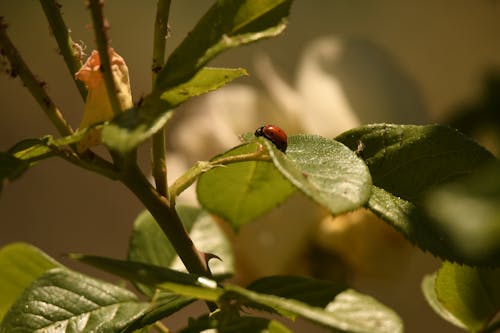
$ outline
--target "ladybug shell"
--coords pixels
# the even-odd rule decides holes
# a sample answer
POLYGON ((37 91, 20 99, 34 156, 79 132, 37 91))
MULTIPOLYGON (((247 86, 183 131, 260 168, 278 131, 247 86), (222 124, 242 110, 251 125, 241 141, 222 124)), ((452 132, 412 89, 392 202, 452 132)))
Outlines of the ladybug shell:
POLYGON ((266 125, 259 128, 255 131, 255 136, 258 137, 262 136, 269 140, 281 151, 285 154, 287 147, 287 136, 285 132, 280 128, 274 125, 266 125))

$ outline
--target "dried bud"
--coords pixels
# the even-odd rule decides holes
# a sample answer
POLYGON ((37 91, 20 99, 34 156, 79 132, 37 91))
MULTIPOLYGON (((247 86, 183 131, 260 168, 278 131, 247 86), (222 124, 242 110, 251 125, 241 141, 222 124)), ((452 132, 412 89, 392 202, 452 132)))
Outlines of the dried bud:
MULTIPOLYGON (((80 70, 75 75, 75 77, 85 83, 88 89, 88 93, 85 104, 83 117, 79 127, 81 129, 88 127, 94 124, 106 121, 111 120, 114 116, 106 88, 103 75, 100 69, 101 65, 100 57, 98 52, 94 50, 80 70)), ((112 73, 121 110, 125 110, 133 107, 128 70, 124 59, 115 52, 111 47, 109 53, 112 73)), ((96 130, 92 130, 84 139, 79 142, 77 148, 78 152, 82 152, 93 146, 100 144, 100 131, 96 130)))

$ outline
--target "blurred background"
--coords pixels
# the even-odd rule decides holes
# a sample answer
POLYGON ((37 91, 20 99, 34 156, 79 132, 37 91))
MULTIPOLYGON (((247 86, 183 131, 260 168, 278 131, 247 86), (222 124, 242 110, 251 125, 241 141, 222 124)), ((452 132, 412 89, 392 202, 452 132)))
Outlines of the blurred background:
MULTIPOLYGON (((194 161, 205 159, 238 143, 238 134, 252 131, 261 124, 276 122, 290 134, 305 132, 331 137, 360 124, 376 122, 405 123, 447 123, 459 128, 479 141, 498 156, 500 137, 500 4, 492 0, 391 1, 295 0, 288 27, 282 36, 224 53, 209 65, 246 68, 251 75, 215 93, 195 99, 180 108, 169 126, 169 176, 171 180, 194 161)), ((303 197, 296 196, 288 203, 242 230, 235 249, 238 255, 237 282, 246 283, 262 275, 292 273, 332 279, 346 279, 359 290, 370 294, 397 311, 405 322, 406 332, 460 332, 436 316, 426 304, 420 291, 420 280, 439 266, 439 261, 411 246, 386 226, 362 211, 334 219, 303 197)), ((125 258, 132 223, 142 208, 140 203, 120 184, 79 169, 57 158, 39 164, 20 179, 5 187, 0 197, 0 246, 16 241, 29 242, 72 267, 82 268, 62 256, 69 251, 125 258)), ((83 112, 83 104, 59 55, 39 3, 31 0, 0 0, 0 14, 8 23, 10 36, 35 74, 47 84, 48 92, 74 128, 78 127, 83 112)), ((156 1, 106 0, 105 13, 110 23, 111 44, 126 61, 129 68, 133 95, 136 102, 150 90, 152 38, 156 1)), ((0 150, 6 150, 20 140, 56 133, 33 99, 18 80, 3 73, 0 77, 0 150)), ((213 2, 204 0, 173 0, 170 13, 171 35, 166 43, 170 53, 213 2)), ((82 44, 87 56, 94 47, 89 15, 83 1, 61 1, 63 13, 74 40, 82 44)), ((148 169, 148 145, 142 148, 142 164, 148 169)), ((186 192, 183 201, 196 203, 191 194, 186 192)))

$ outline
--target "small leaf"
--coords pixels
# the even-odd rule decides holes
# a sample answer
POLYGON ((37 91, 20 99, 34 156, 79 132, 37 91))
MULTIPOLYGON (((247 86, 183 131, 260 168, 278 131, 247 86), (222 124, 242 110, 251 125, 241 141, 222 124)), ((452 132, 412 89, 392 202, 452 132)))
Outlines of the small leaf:
POLYGON ((300 190, 318 203, 329 209, 331 213, 336 215, 350 211, 362 206, 367 202, 371 192, 371 180, 369 171, 365 163, 343 144, 334 140, 312 135, 297 135, 289 137, 287 153, 282 155, 272 143, 264 139, 260 139, 267 147, 274 163, 281 173, 300 190))
POLYGON ((273 309, 279 313, 293 319, 298 316, 327 327, 349 332, 395 333, 399 332, 403 332, 403 326, 400 318, 390 309, 381 304, 370 296, 364 295, 353 290, 347 290, 337 295, 335 299, 324 308, 311 306, 299 301, 291 299, 286 299, 278 296, 261 294, 235 286, 227 286, 226 290, 242 297, 248 301, 266 306, 273 309))
POLYGON ((96 280, 63 268, 54 268, 43 275, 32 283, 5 316, 0 328, 0 333, 25 332, 110 332, 118 332, 126 326, 144 311, 147 306, 147 303, 139 303, 135 295, 124 289, 108 283, 96 280))
POLYGON ((318 307, 324 307, 328 304, 342 291, 346 289, 346 285, 342 285, 329 281, 319 280, 305 277, 295 276, 270 276, 255 281, 247 287, 247 289, 261 293, 269 294, 296 300, 318 307))
MULTIPOLYGON (((219 319, 214 316, 205 315, 195 320, 190 320, 189 326, 180 331, 180 333, 197 333, 201 332, 222 333, 291 333, 292 331, 287 328, 282 324, 277 321, 265 318, 253 317, 247 316, 237 317, 232 320, 228 320, 224 318, 219 319)), ((220 317, 224 314, 223 313, 219 313, 220 317)))
POLYGON ((60 264, 38 249, 31 245, 23 243, 12 243, 1 248, 0 251, 0 316, 0 322, 7 311, 10 307, 33 281, 50 269, 60 266, 60 264))
POLYGON ((464 329, 468 328, 462 323, 442 305, 437 296, 435 286, 436 274, 426 275, 422 281, 421 288, 426 300, 433 310, 440 316, 447 321, 456 326, 464 329))
POLYGON ((496 269, 474 268, 445 262, 437 273, 435 281, 435 289, 437 298, 443 307, 448 311, 472 332, 479 332, 484 329, 495 315, 500 309, 500 286, 497 281, 500 281, 500 270, 496 269))
POLYGON ((0 152, 0 191, 3 183, 9 180, 13 180, 19 177, 32 166, 36 164, 39 161, 56 155, 57 150, 77 142, 82 139, 87 131, 87 129, 76 132, 69 136, 58 139, 55 139, 51 136, 47 136, 41 139, 28 139, 20 141, 12 147, 6 152, 0 152))
POLYGON ((201 95, 211 91, 215 90, 237 78, 248 75, 245 69, 239 68, 235 69, 231 68, 214 68, 204 67, 196 75, 187 82, 167 90, 161 95, 161 99, 167 102, 171 108, 175 107, 192 97, 201 95))
POLYGON ((140 283, 148 286, 172 292, 182 296, 202 299, 210 301, 216 301, 222 292, 215 281, 204 277, 199 277, 185 273, 162 267, 136 262, 120 260, 96 256, 77 254, 71 254, 72 258, 117 275, 136 283, 140 283))
POLYGON ((420 199, 422 192, 440 184, 470 173, 487 162, 494 160, 493 155, 473 141, 457 131, 448 127, 436 125, 419 126, 413 125, 374 124, 361 127, 343 133, 336 139, 345 144, 353 150, 358 150, 368 166, 373 179, 373 184, 397 196, 415 203, 420 199))
MULTIPOLYGON (((210 262, 210 266, 211 270, 214 275, 231 275, 234 271, 234 265, 231 245, 224 233, 210 215, 198 208, 183 206, 177 206, 177 210, 184 225, 190 234, 191 238, 199 250, 208 253, 213 253, 222 259, 220 260, 214 260, 210 262)), ((186 271, 179 257, 159 226, 148 211, 144 211, 139 215, 134 224, 134 229, 131 236, 128 256, 129 260, 139 262, 186 271)), ((151 295, 153 290, 138 286, 142 292, 151 295)))
MULTIPOLYGON (((200 176, 197 186, 197 197, 204 208, 230 222, 233 228, 237 229, 267 212, 278 205, 295 192, 295 188, 278 171, 272 163, 264 161, 248 161, 229 164, 214 168, 200 176)), ((257 142, 241 145, 213 159, 256 153, 259 146, 257 142)))
POLYGON ((218 0, 199 21, 195 27, 174 51, 157 77, 155 90, 162 91, 186 82, 192 77, 206 64, 217 55, 225 50, 256 41, 260 39, 276 36, 284 30, 292 0, 267 0, 263 1, 241 0, 234 0, 224 1, 218 0))

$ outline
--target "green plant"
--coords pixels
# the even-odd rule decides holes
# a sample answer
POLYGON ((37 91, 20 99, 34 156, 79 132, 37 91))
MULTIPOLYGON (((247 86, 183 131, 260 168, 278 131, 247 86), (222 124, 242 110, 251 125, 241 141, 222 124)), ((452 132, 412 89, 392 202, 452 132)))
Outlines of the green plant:
MULTIPOLYGON (((127 261, 80 254, 71 257, 117 275, 132 282, 145 297, 144 302, 125 288, 84 276, 65 267, 30 245, 19 243, 7 245, 0 250, 0 332, 146 332, 153 327, 162 332, 168 331, 159 321, 196 300, 206 301, 207 314, 192 320, 182 332, 197 332, 212 328, 222 332, 290 332, 286 324, 260 315, 263 310, 287 318, 301 317, 329 328, 349 332, 401 332, 404 326, 396 313, 371 297, 333 282, 293 276, 275 276, 263 278, 244 288, 223 281, 233 272, 231 246, 212 216, 221 217, 235 230, 264 214, 298 191, 336 215, 366 207, 420 248, 446 260, 436 274, 424 278, 422 286, 429 303, 443 318, 472 332, 493 332, 500 324, 492 320, 500 307, 500 227, 498 202, 500 195, 499 165, 490 153, 457 131, 440 125, 423 126, 378 124, 353 129, 333 139, 310 135, 290 136, 286 154, 265 138, 245 134, 242 144, 208 161, 198 162, 168 187, 165 160, 165 127, 176 107, 190 98, 218 88, 246 74, 246 70, 204 67, 210 60, 225 50, 279 34, 285 27, 292 0, 218 0, 165 62, 164 56, 170 1, 158 1, 153 52, 153 89, 138 106, 129 105, 126 86, 113 75, 114 55, 109 48, 102 1, 92 0, 87 2, 92 16, 105 94, 96 96, 75 78, 75 83, 93 119, 74 132, 8 38, 6 23, 0 21, 0 45, 12 76, 19 76, 60 133, 60 139, 50 136, 22 141, 0 155, 0 173, 3 184, 18 177, 42 160, 56 156, 85 169, 122 183, 141 200, 146 209, 135 221, 127 261), (139 144, 152 139, 154 188, 137 164, 136 152, 139 144), (203 209, 176 205, 176 197, 197 180, 197 194, 203 209), (103 143, 112 156, 109 160, 88 149, 92 143, 103 143), (187 271, 175 266, 179 256, 187 271), (223 258, 209 267, 208 262, 216 256, 223 258), (245 315, 243 308, 259 310, 245 315)), ((82 66, 55 0, 40 0, 71 75, 82 66)))

